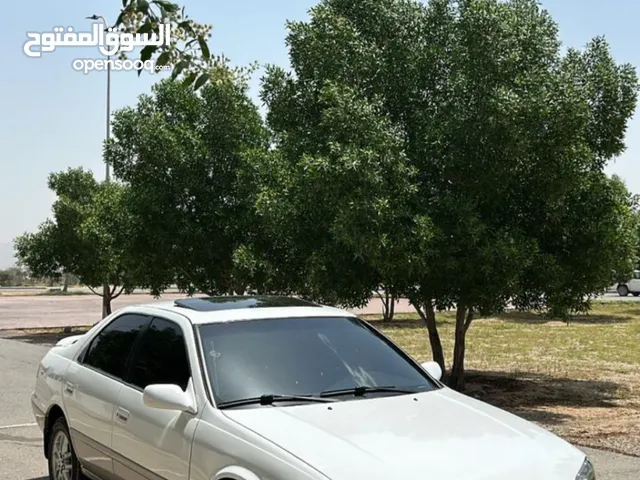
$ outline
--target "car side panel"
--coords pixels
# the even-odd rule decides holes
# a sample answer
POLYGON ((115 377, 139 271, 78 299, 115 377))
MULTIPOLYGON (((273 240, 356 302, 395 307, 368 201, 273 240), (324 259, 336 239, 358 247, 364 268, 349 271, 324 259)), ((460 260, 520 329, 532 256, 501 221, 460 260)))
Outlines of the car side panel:
POLYGON ((640 292, 640 279, 632 278, 627 284, 628 288, 630 292, 640 292))
POLYGON ((126 418, 116 415, 113 430, 114 471, 119 478, 128 479, 150 479, 183 480, 188 478, 192 442, 198 421, 197 416, 190 413, 173 410, 163 410, 146 406, 143 401, 143 393, 138 389, 125 385, 120 392, 118 406, 126 411, 126 418))
POLYGON ((114 478, 112 456, 111 458, 112 430, 116 402, 122 386, 120 382, 92 369, 74 362, 70 366, 67 372, 65 384, 62 386, 64 403, 68 418, 70 430, 76 453, 83 467, 107 480, 114 478))

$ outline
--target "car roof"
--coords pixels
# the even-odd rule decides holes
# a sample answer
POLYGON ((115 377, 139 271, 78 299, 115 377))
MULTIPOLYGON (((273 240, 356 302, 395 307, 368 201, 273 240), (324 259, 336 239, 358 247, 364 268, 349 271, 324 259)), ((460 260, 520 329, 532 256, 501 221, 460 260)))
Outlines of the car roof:
POLYGON ((123 308, 119 312, 138 312, 154 315, 159 311, 169 311, 177 313, 187 318, 194 324, 280 318, 341 317, 355 317, 352 313, 341 309, 317 304, 295 297, 277 296, 221 296, 219 297, 191 297, 170 301, 163 301, 123 308))

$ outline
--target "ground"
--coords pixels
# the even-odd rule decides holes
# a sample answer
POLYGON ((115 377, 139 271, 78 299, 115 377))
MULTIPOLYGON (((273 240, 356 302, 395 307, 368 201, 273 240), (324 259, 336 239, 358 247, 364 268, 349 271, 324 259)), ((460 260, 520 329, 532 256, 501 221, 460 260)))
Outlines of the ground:
MULTIPOLYGON (((510 313, 498 318, 476 320, 469 331, 467 361, 469 372, 468 393, 540 424, 575 444, 640 456, 640 303, 632 302, 596 303, 590 315, 574 318, 570 324, 529 314, 510 313)), ((0 335, 12 340, 0 340, 0 367, 6 387, 0 391, 0 479, 39 479, 45 473, 39 432, 33 424, 28 399, 37 362, 48 346, 60 338, 82 331, 83 327, 59 328, 70 318, 77 325, 92 324, 99 313, 99 298, 86 296, 40 297, 6 303, 9 298, 0 298, 0 335), (6 329, 15 323, 39 329, 6 329), (56 324, 58 328, 41 328, 56 324)), ((426 331, 404 303, 395 322, 386 326, 376 319, 375 304, 358 311, 420 361, 430 360, 426 331)), ((586 452, 595 459, 599 480, 637 480, 640 476, 640 459, 586 448, 586 452)), ((450 360, 452 345, 452 314, 439 315, 441 335, 450 360)), ((127 297, 120 305, 149 301, 144 297, 127 297)))

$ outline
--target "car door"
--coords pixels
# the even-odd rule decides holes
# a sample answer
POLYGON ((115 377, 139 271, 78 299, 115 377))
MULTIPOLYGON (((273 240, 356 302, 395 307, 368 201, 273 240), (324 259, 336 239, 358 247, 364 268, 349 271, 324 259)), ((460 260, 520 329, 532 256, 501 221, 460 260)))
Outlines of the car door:
POLYGON ((113 466, 111 454, 113 420, 117 401, 127 369, 127 360, 138 336, 151 320, 148 316, 133 314, 123 314, 107 324, 91 341, 87 347, 81 354, 77 362, 73 362, 67 371, 63 392, 63 400, 68 419, 72 441, 79 459, 84 468, 104 479, 114 479, 113 466))
POLYGON ((119 478, 130 480, 185 480, 189 478, 189 470, 191 447, 197 421, 196 415, 185 412, 152 408, 143 403, 143 390, 149 384, 174 384, 193 393, 190 356, 185 336, 186 332, 192 340, 193 333, 186 318, 183 323, 163 318, 154 318, 147 329, 142 334, 133 354, 126 383, 119 393, 113 431, 114 471, 119 478))

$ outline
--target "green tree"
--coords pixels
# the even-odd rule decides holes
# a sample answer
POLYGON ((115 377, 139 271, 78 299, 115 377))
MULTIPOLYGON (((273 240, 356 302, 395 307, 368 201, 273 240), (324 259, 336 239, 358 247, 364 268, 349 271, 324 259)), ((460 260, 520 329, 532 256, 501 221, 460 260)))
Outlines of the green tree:
POLYGON ((44 222, 35 233, 26 233, 15 240, 16 256, 20 265, 28 267, 34 276, 60 279, 63 274, 70 273, 74 275, 95 294, 103 298, 102 317, 111 314, 111 302, 125 291, 130 292, 137 286, 135 270, 135 257, 131 256, 128 232, 131 228, 130 217, 125 202, 127 198, 125 187, 117 183, 98 183, 90 172, 77 168, 49 175, 49 187, 57 197, 53 205, 53 218, 44 222), (104 284, 108 285, 107 295, 100 294, 97 289, 104 284))
MULTIPOLYGON (((139 57, 142 61, 154 59, 156 67, 165 66, 172 66, 171 79, 181 78, 186 86, 193 86, 196 90, 209 81, 215 74, 215 70, 221 67, 230 68, 228 58, 223 55, 217 55, 211 52, 208 41, 211 37, 212 25, 197 22, 187 15, 184 8, 177 3, 166 0, 122 0, 122 5, 117 17, 114 27, 121 31, 134 34, 160 34, 160 25, 170 25, 170 44, 148 45, 140 50, 139 57)), ((232 69, 237 75, 246 76, 254 67, 232 69)), ((119 52, 119 57, 123 59, 128 56, 128 52, 119 52)))
POLYGON ((456 310, 455 345, 450 380, 452 387, 463 389, 466 333, 476 316, 502 310, 511 302, 520 309, 536 308, 564 314, 588 307, 589 297, 612 283, 617 272, 628 268, 633 242, 629 242, 630 206, 626 192, 602 172, 607 162, 623 151, 627 123, 635 108, 638 85, 634 68, 614 63, 604 38, 595 38, 583 51, 571 50, 562 55, 556 23, 534 0, 432 0, 427 3, 409 0, 324 0, 312 10, 309 22, 289 22, 288 43, 293 74, 272 66, 266 75, 263 94, 277 151, 265 157, 271 173, 257 207, 271 218, 285 255, 270 254, 278 265, 286 265, 292 279, 315 295, 350 304, 362 302, 372 286, 388 282, 409 298, 427 326, 433 357, 444 369, 446 365, 435 314, 450 307, 456 310))
MULTIPOLYGON (((208 45, 208 40, 211 36, 212 25, 197 23, 185 13, 185 9, 178 4, 167 0, 122 0, 122 5, 114 26, 122 31, 135 34, 160 34, 160 26, 167 23, 171 28, 171 44, 150 45, 143 48, 140 52, 140 59, 144 61, 154 58, 157 66, 169 65, 173 66, 172 77, 182 76, 187 84, 195 83, 198 87, 206 82, 209 77, 208 71, 211 66, 221 62, 226 64, 226 59, 211 54, 208 45)), ((126 53, 122 52, 119 57, 126 58, 126 53)))
POLYGON ((255 174, 250 158, 254 150, 266 150, 268 138, 257 108, 247 95, 247 84, 225 68, 219 68, 211 82, 197 92, 181 83, 167 80, 154 86, 152 95, 141 96, 136 107, 123 109, 115 114, 113 124, 113 139, 106 148, 106 155, 117 177, 129 186, 127 202, 135 220, 129 234, 133 247, 145 269, 143 283, 157 293, 174 282, 181 288, 192 293, 197 290, 211 294, 227 293, 231 291, 244 292, 249 286, 247 276, 261 264, 253 254, 251 245, 256 235, 253 211, 256 190, 253 186, 255 174))

